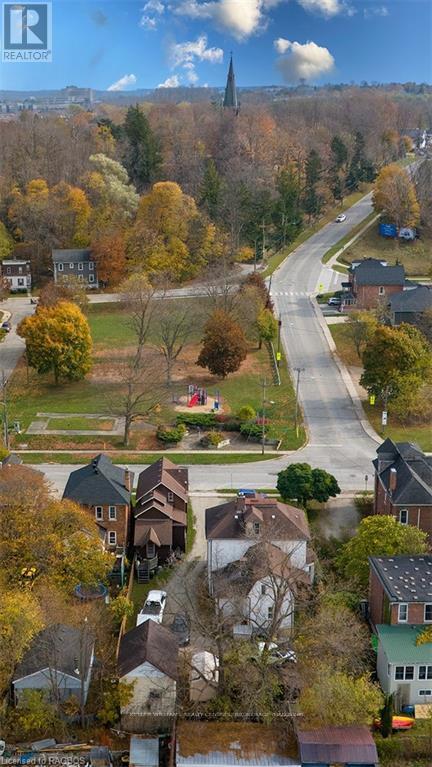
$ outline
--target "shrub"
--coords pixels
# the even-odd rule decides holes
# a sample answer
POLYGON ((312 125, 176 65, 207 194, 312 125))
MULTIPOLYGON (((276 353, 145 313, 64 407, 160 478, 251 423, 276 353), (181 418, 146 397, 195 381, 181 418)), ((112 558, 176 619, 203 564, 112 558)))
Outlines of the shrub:
POLYGON ((373 512, 373 493, 363 491, 363 492, 357 494, 354 498, 354 503, 361 516, 370 516, 373 512))
POLYGON ((255 439, 262 439, 262 433, 263 429, 261 425, 254 423, 249 422, 241 425, 240 429, 240 433, 246 438, 255 439))
POLYGON ((213 413, 179 413, 176 418, 177 424, 185 424, 191 426, 207 428, 217 424, 217 416, 213 413))
POLYGON ((208 447, 216 447, 224 440, 224 436, 219 432, 215 431, 211 431, 202 437, 200 441, 203 446, 208 447))
POLYGON ((181 423, 176 426, 170 429, 160 425, 157 430, 156 436, 158 440, 165 444, 175 444, 179 443, 186 433, 187 430, 184 424, 181 423))
POLYGON ((238 417, 242 423, 248 422, 249 421, 253 421, 256 417, 256 413, 254 409, 251 405, 242 406, 238 412, 238 417))

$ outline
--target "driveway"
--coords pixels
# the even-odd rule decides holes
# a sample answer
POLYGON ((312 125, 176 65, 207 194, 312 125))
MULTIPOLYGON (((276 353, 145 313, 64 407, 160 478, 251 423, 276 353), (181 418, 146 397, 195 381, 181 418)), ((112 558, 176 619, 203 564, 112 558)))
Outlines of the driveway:
POLYGON ((17 297, 7 299, 1 303, 1 309, 11 313, 10 321, 12 328, 5 338, 0 344, 0 375, 3 370, 6 380, 11 375, 24 351, 25 345, 23 340, 17 335, 16 330, 18 324, 24 317, 33 314, 35 307, 31 305, 29 297, 17 297))

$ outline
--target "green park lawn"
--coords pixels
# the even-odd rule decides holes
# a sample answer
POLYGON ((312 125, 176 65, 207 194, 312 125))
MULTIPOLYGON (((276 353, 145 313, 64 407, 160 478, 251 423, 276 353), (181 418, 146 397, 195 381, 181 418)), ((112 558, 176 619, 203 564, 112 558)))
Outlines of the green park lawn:
MULTIPOLYGON (((265 455, 250 452, 226 453, 222 452, 214 453, 203 451, 198 453, 174 452, 169 454, 170 460, 177 465, 231 465, 270 460, 277 458, 280 454, 266 449, 265 455)), ((89 454, 76 451, 51 452, 47 450, 43 452, 34 452, 28 451, 20 454, 25 464, 40 464, 51 463, 80 465, 88 463, 90 459, 89 454)), ((139 452, 135 453, 126 451, 110 452, 110 458, 114 464, 130 464, 145 465, 153 463, 161 457, 161 453, 139 452)))
MULTIPOLYGON (((27 435, 26 430, 39 412, 55 413, 64 417, 50 420, 49 429, 108 430, 114 414, 110 407, 121 387, 116 377, 116 365, 123 361, 132 347, 133 337, 126 314, 119 304, 90 305, 88 317, 94 344, 94 368, 84 380, 55 386, 51 375, 39 375, 31 369, 27 371, 23 360, 16 369, 9 388, 10 417, 20 421, 22 434, 13 436, 15 448, 25 443, 30 449, 54 450, 64 447, 75 449, 122 449, 121 438, 115 436, 55 435, 27 435), (87 414, 100 414, 104 419, 91 421, 83 416, 87 414)), ((242 405, 250 404, 257 410, 261 407, 262 391, 261 381, 265 377, 268 383, 267 398, 275 403, 265 407, 270 422, 267 429, 268 437, 282 439, 281 449, 296 449, 304 443, 304 431, 300 428, 298 438, 294 429, 294 391, 284 362, 281 363, 282 386, 272 385, 272 371, 267 351, 250 347, 248 356, 238 372, 223 380, 217 380, 205 370, 196 366, 205 315, 202 300, 190 300, 191 308, 197 315, 194 330, 179 359, 172 388, 161 403, 160 411, 151 417, 153 423, 174 423, 176 415, 173 404, 173 396, 186 394, 188 382, 206 387, 210 395, 218 391, 222 395, 224 412, 236 413, 242 405)), ((131 448, 139 448, 148 453, 160 448, 153 434, 147 431, 139 437, 132 435, 131 448)), ((150 343, 156 343, 153 330, 150 335, 150 343)), ((175 309, 175 301, 170 301, 170 305, 175 309)))
POLYGON ((388 238, 381 237, 378 233, 378 223, 367 230, 362 237, 346 250, 340 258, 343 263, 350 264, 354 260, 368 257, 387 260, 389 264, 401 263, 405 268, 408 277, 431 276, 432 264, 432 239, 423 234, 421 239, 411 242, 401 242, 388 238))

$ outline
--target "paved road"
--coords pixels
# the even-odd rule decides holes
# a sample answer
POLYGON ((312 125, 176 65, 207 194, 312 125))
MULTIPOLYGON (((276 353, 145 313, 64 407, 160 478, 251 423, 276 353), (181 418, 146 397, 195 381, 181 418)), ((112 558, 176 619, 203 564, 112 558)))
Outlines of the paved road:
POLYGON ((301 368, 299 392, 309 436, 309 445, 289 461, 303 460, 331 471, 346 489, 363 487, 365 474, 371 471, 371 462, 377 445, 363 430, 350 396, 331 353, 310 296, 319 292, 319 284, 323 284, 325 290, 333 289, 339 276, 321 264, 322 257, 328 249, 346 235, 372 211, 371 194, 362 199, 347 211, 347 219, 343 224, 330 223, 300 246, 282 265, 273 276, 271 290, 276 309, 282 316, 282 341, 288 357, 291 369, 301 368))
POLYGON ((0 309, 11 313, 10 321, 12 328, 2 343, 0 343, 0 376, 3 370, 7 379, 13 371, 24 350, 24 342, 16 333, 17 324, 26 316, 33 313, 35 307, 31 305, 29 297, 17 297, 8 299, 0 304, 0 309))

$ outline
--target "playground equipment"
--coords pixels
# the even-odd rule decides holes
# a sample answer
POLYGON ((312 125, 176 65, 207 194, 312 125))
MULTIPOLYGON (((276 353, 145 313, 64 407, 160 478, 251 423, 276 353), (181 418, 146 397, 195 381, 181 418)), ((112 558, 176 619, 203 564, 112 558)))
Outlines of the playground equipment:
POLYGON ((207 404, 207 393, 206 389, 190 384, 188 387, 188 392, 187 405, 191 408, 195 406, 202 406, 207 404))

